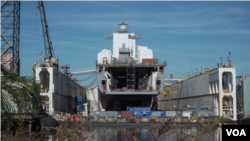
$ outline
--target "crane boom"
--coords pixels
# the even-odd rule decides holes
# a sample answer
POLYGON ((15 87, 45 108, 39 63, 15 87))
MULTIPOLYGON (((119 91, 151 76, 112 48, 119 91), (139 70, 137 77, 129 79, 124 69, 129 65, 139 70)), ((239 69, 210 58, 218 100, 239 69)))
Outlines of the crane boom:
POLYGON ((46 58, 52 59, 51 58, 55 57, 54 50, 53 52, 53 47, 50 37, 48 28, 48 24, 47 22, 45 10, 44 6, 43 1, 38 1, 38 5, 37 8, 39 8, 41 20, 43 33, 44 39, 45 50, 46 58))

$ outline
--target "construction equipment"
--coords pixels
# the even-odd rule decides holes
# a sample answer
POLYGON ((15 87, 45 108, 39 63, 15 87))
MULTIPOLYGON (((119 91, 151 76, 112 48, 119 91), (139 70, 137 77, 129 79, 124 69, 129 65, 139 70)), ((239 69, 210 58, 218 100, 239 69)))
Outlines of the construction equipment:
POLYGON ((1 50, 1 66, 9 70, 10 70, 10 72, 14 73, 18 76, 20 76, 20 60, 19 56, 20 42, 20 1, 16 0, 18 1, 4 0, 6 1, 1 1, 1 50))
POLYGON ((48 23, 47 22, 45 10, 43 1, 38 1, 37 9, 38 8, 40 12, 40 14, 42 26, 43 35, 44 39, 45 51, 45 55, 46 55, 44 59, 44 65, 48 67, 54 67, 57 71, 59 67, 58 62, 59 61, 57 57, 55 57, 55 54, 53 48, 52 42, 50 38, 48 27, 48 23))

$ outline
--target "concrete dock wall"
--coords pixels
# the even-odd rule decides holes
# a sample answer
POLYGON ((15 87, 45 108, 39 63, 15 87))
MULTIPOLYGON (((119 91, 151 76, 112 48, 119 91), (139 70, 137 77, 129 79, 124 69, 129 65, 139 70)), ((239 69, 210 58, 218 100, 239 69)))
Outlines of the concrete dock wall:
POLYGON ((51 67, 37 67, 36 70, 36 80, 42 84, 44 89, 40 94, 40 96, 42 100, 42 105, 43 103, 47 106, 45 106, 46 110, 53 111, 68 112, 73 109, 76 107, 75 98, 77 96, 82 96, 83 98, 83 103, 86 103, 87 99, 86 98, 86 92, 84 88, 79 84, 75 82, 70 78, 61 72, 58 71, 51 67))

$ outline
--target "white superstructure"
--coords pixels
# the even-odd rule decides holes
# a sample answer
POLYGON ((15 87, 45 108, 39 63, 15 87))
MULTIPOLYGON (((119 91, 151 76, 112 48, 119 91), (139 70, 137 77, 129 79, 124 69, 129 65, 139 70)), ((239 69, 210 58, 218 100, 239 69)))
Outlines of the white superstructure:
MULTIPOLYGON (((125 48, 129 48, 131 51, 135 51, 135 47, 136 47, 135 43, 135 39, 129 39, 129 35, 133 36, 134 35, 136 34, 132 33, 113 33, 113 55, 112 57, 118 58, 119 56, 119 48, 122 48, 122 43, 126 44, 125 45, 125 48)), ((130 56, 135 57, 135 53, 131 53, 130 56)))
POLYGON ((142 63, 142 59, 152 59, 153 57, 153 52, 150 48, 149 50, 148 47, 144 46, 139 46, 138 44, 138 48, 137 55, 138 63, 142 63))
POLYGON ((137 50, 136 49, 136 43, 135 39, 140 39, 139 35, 137 35, 134 33, 128 33, 128 29, 125 25, 121 25, 120 30, 120 32, 116 33, 111 34, 113 35, 107 35, 108 39, 113 39, 113 51, 111 55, 111 50, 105 49, 98 53, 97 59, 98 63, 103 63, 103 58, 106 57, 108 62, 106 63, 110 63, 111 58, 118 59, 119 59, 119 57, 120 49, 123 48, 129 49, 130 53, 130 57, 135 60, 138 60, 138 64, 141 63, 142 63, 142 59, 153 59, 153 51, 147 47, 138 45, 137 50))

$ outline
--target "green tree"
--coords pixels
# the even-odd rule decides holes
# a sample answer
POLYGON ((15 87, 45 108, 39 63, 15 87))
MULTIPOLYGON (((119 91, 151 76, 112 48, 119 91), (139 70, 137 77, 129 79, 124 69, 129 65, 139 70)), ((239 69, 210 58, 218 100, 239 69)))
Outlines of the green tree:
POLYGON ((172 112, 172 105, 171 107, 172 103, 171 105, 171 99, 169 98, 173 97, 174 93, 175 94, 179 92, 175 90, 175 86, 171 86, 173 85, 169 86, 168 85, 165 89, 164 87, 164 90, 161 94, 167 98, 170 102, 170 107, 172 112))
POLYGON ((37 113, 38 109, 36 108, 36 104, 38 105, 40 104, 38 99, 36 95, 40 93, 40 84, 37 84, 34 78, 30 76, 26 76, 18 77, 13 73, 6 69, 2 67, 1 70, 2 74, 1 79, 1 117, 2 125, 8 122, 12 122, 13 113, 19 113, 19 114, 23 113, 32 114, 32 115, 37 113))

